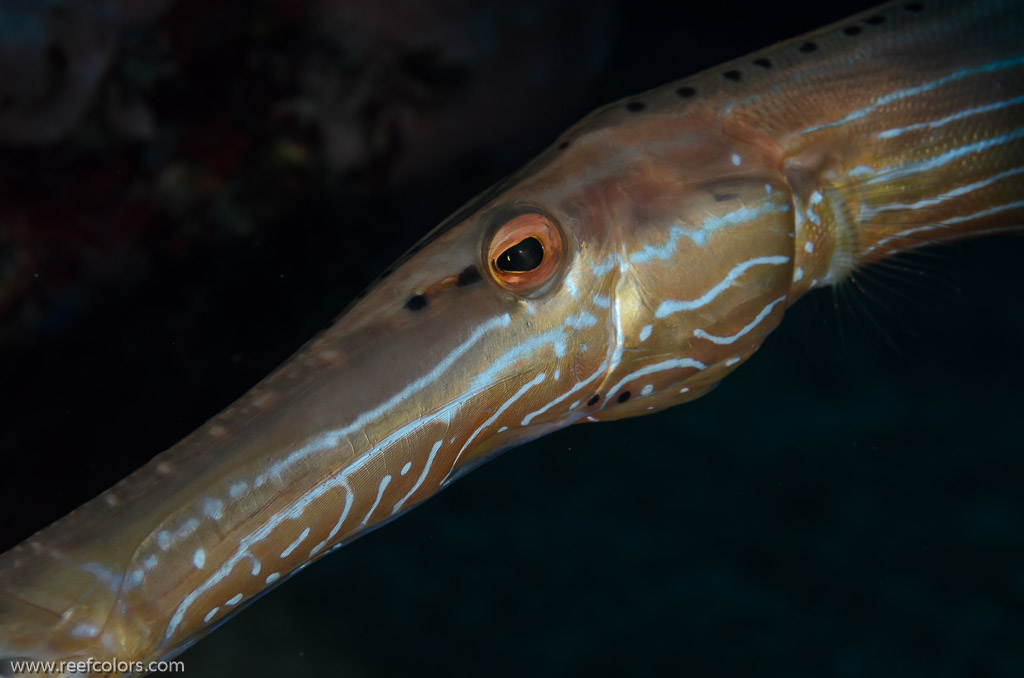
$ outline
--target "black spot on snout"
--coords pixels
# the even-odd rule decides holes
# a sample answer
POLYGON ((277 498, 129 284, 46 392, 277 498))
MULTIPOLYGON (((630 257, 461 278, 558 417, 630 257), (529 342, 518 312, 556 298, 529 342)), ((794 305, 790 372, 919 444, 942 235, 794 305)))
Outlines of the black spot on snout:
POLYGON ((805 53, 811 53, 817 51, 818 47, 816 43, 809 41, 801 44, 799 48, 798 48, 800 52, 805 53))
POLYGON ((627 402, 631 397, 631 391, 623 391, 617 398, 617 402, 621 404, 627 402))
POLYGON ((600 399, 600 395, 598 394, 594 394, 587 402, 587 406, 592 406, 598 403, 600 399))
POLYGON ((734 82, 738 82, 742 79, 742 75, 740 71, 733 69, 723 73, 723 77, 734 82))
POLYGON ((626 105, 626 109, 631 112, 641 112, 646 108, 646 104, 642 101, 631 101, 626 105))
POLYGON ((405 307, 411 311, 420 311, 428 305, 428 299, 426 295, 418 294, 413 296, 406 302, 405 307))
POLYGON ((693 97, 696 93, 695 88, 688 86, 684 86, 676 89, 676 94, 681 98, 689 98, 693 97))
POLYGON ((753 63, 758 66, 765 69, 771 69, 773 66, 772 62, 766 58, 759 58, 755 60, 754 59, 753 63))
POLYGON ((844 28, 843 33, 848 36, 854 36, 858 35, 863 31, 860 27, 855 25, 851 25, 844 28))
POLYGON ((471 265, 461 271, 459 274, 455 284, 457 287, 461 287, 469 285, 479 281, 482 279, 479 271, 476 266, 471 265))
POLYGON ((564 150, 569 147, 570 142, 568 141, 562 141, 557 147, 558 150, 564 150))
POLYGON ((872 25, 881 25, 886 21, 886 17, 883 15, 874 15, 865 19, 865 23, 872 25))

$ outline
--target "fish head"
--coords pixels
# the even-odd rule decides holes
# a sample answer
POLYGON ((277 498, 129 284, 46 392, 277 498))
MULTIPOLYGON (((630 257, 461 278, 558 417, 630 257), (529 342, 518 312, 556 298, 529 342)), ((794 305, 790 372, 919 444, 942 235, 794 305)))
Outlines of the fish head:
POLYGON ((692 399, 706 392, 751 355, 782 317, 793 277, 794 241, 790 194, 771 154, 758 146, 708 131, 708 126, 655 119, 631 126, 583 123, 527 167, 471 203, 431 233, 352 310, 349 328, 363 327, 393 351, 390 361, 408 366, 394 374, 430 375, 432 402, 418 402, 412 410, 444 418, 454 432, 441 444, 458 447, 448 478, 494 452, 579 421, 597 421, 642 414, 692 399))

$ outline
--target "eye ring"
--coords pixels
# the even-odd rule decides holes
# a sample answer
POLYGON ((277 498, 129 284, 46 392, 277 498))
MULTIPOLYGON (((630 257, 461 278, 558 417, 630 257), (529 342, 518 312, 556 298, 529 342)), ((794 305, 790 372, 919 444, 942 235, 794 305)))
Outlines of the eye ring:
POLYGON ((494 280, 505 289, 521 294, 535 291, 549 281, 559 269, 564 247, 561 231, 549 216, 536 212, 528 212, 509 219, 496 230, 490 241, 487 251, 488 268, 494 280))

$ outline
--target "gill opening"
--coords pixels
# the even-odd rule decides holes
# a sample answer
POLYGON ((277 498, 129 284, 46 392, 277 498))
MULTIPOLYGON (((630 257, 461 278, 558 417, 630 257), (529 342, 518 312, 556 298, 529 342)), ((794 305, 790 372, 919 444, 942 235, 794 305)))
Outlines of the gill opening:
MULTIPOLYGON (((618 222, 614 220, 611 236, 616 245, 615 250, 610 256, 611 264, 607 273, 611 278, 611 283, 608 287, 610 297, 609 302, 610 338, 606 357, 607 367, 595 393, 603 399, 597 411, 603 410, 609 401, 610 395, 607 391, 608 386, 612 381, 620 363, 625 349, 625 333, 623 328, 620 287, 633 277, 630 269, 629 258, 618 222)), ((600 286, 594 285, 595 290, 600 286)))
POLYGON ((840 282, 850 274, 857 264, 856 258, 859 239, 856 221, 846 200, 844 200, 839 190, 829 185, 823 185, 822 190, 824 194, 826 203, 831 211, 834 227, 832 235, 834 240, 831 259, 823 282, 834 285, 840 282))

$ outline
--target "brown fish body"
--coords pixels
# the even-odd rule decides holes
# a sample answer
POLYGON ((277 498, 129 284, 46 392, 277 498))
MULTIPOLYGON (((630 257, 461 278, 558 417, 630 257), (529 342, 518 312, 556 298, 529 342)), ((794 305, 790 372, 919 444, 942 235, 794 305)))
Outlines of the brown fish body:
MULTIPOLYGON (((1021 214, 1018 128, 1021 66, 1014 39, 1019 34, 1020 8, 959 9, 936 3, 930 16, 899 7, 888 8, 885 39, 850 41, 840 26, 612 105, 575 126, 496 194, 454 218, 328 331, 224 413, 101 497, 3 557, 9 608, 0 608, 0 639, 30 656, 149 658, 170 655, 236 607, 318 556, 424 499, 472 463, 502 448, 583 419, 601 420, 641 414, 701 395, 750 356, 792 303, 809 289, 841 281, 853 267, 896 251, 1020 223, 1021 214), (487 240, 515 219, 538 213, 558 226, 561 248, 574 256, 549 278, 576 294, 553 294, 543 285, 523 296, 476 293, 490 280, 459 286, 459 274, 476 265, 487 276, 487 240), (413 353, 426 369, 401 381, 378 378, 382 336, 396 362, 413 353), (878 82, 883 67, 889 75, 886 95, 853 97, 878 82), (952 120, 970 110, 988 126, 965 129, 952 120), (450 318, 459 315, 477 319, 453 332, 450 318), (963 39, 954 53, 945 48, 957 35, 963 39), (795 82, 813 97, 794 97, 795 82), (502 344, 486 344, 494 334, 504 334, 502 344)), ((863 16, 845 24, 871 26, 863 16)))

